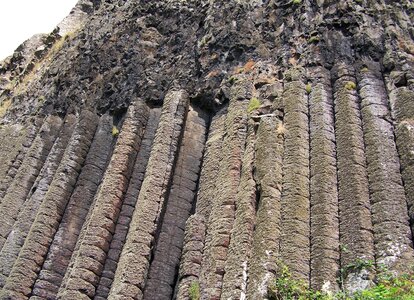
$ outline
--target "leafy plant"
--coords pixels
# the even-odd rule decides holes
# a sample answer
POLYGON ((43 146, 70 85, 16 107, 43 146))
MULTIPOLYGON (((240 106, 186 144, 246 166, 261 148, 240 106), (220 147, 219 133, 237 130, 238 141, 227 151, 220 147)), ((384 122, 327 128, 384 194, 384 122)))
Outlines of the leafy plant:
MULTIPOLYGON (((391 277, 384 279, 379 279, 377 285, 369 289, 361 291, 351 295, 346 292, 342 291, 329 295, 320 291, 316 291, 308 288, 307 284, 301 281, 293 279, 291 274, 287 266, 281 266, 279 277, 268 286, 268 299, 271 300, 414 300, 414 272, 391 277)), ((365 269, 374 267, 373 262, 369 260, 358 259, 353 263, 343 269, 365 269)))
POLYGON ((236 83, 238 80, 236 77, 237 76, 231 76, 228 80, 229 83, 232 84, 236 83))
POLYGON ((309 38, 308 42, 309 44, 314 43, 316 43, 320 41, 319 37, 315 36, 313 36, 309 38))
POLYGON ((259 99, 255 97, 252 97, 250 101, 247 109, 248 113, 250 113, 259 108, 261 104, 259 99))
POLYGON ((199 283, 197 282, 192 282, 189 288, 189 296, 190 300, 199 300, 200 298, 200 290, 199 283))
POLYGON ((114 125, 112 128, 112 136, 114 136, 115 137, 119 135, 119 131, 117 127, 114 125))
POLYGON ((399 276, 386 279, 379 280, 378 284, 370 289, 359 292, 355 294, 353 299, 358 300, 414 300, 414 273, 409 274, 404 274, 399 276))
POLYGON ((354 82, 350 81, 349 81, 345 84, 345 88, 348 90, 355 90, 356 88, 356 84, 354 82))
POLYGON ((302 0, 293 0, 292 3, 296 5, 301 4, 302 0))
MULTIPOLYGON (((350 273, 357 272, 359 272, 365 269, 366 270, 370 270, 374 268, 374 261, 370 260, 366 260, 361 258, 358 258, 353 262, 341 268, 339 272, 339 277, 337 281, 342 289, 343 287, 344 281, 350 273)), ((342 251, 348 251, 345 246, 345 249, 342 251)))
POLYGON ((310 95, 312 88, 310 83, 308 83, 307 85, 306 83, 305 89, 308 95, 309 93, 310 95))

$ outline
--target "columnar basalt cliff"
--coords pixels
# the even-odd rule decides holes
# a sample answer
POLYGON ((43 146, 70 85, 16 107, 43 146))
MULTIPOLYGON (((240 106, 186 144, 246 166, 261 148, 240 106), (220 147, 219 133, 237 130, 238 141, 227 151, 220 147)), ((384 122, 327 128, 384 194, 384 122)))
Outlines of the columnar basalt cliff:
POLYGON ((413 233, 414 229, 414 2, 377 0, 292 0, 164 0, 160 1, 80 0, 69 16, 49 35, 36 35, 17 48, 13 55, 0 62, 0 299, 227 299, 267 299, 269 288, 287 267, 294 279, 322 292, 354 291, 372 287, 383 270, 403 275, 414 265, 413 233))

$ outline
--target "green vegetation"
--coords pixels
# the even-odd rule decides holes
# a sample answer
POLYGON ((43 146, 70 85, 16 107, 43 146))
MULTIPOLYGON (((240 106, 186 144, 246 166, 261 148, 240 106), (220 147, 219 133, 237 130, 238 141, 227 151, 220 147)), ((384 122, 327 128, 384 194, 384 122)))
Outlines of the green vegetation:
POLYGON ((231 76, 228 80, 229 83, 232 84, 236 83, 238 80, 235 76, 231 76))
POLYGON ((307 94, 310 94, 312 89, 311 85, 309 82, 305 87, 307 94))
POLYGON ((192 282, 189 289, 189 296, 190 300, 199 300, 200 298, 200 290, 199 283, 197 282, 192 282))
POLYGON ((259 108, 261 104, 259 99, 255 97, 252 97, 250 101, 247 109, 248 113, 250 113, 259 108))
POLYGON ((119 135, 119 131, 117 127, 114 125, 112 128, 112 136, 117 137, 119 135))
MULTIPOLYGON (((397 276, 388 276, 379 278, 376 286, 366 290, 350 295, 345 292, 339 292, 329 295, 320 291, 315 291, 307 287, 307 284, 301 281, 294 280, 287 266, 281 266, 279 277, 272 283, 268 286, 268 299, 271 300, 414 300, 414 272, 397 276)), ((372 261, 359 259, 354 263, 344 268, 349 271, 373 268, 374 266, 372 261)))
POLYGON ((404 274, 399 276, 386 279, 379 280, 377 285, 367 290, 361 292, 356 295, 350 299, 361 300, 400 300, 414 300, 414 273, 410 274, 404 274))
POLYGON ((301 4, 302 0, 293 0, 292 3, 296 5, 297 5, 301 4))
MULTIPOLYGON (((359 258, 354 262, 349 264, 341 268, 339 273, 339 277, 337 281, 341 288, 343 288, 344 279, 351 273, 358 273, 362 271, 363 270, 373 270, 374 268, 374 261, 370 260, 367 260, 359 258)), ((346 250, 348 249, 344 248, 343 252, 348 251, 346 250)))
POLYGON ((345 84, 345 88, 348 90, 355 90, 356 88, 356 84, 354 82, 350 81, 349 81, 345 84))
POLYGON ((292 279, 292 276, 287 266, 282 266, 280 272, 279 277, 269 286, 268 291, 268 298, 271 300, 284 300, 293 299, 297 300, 314 299, 309 297, 309 293, 310 291, 307 287, 306 283, 304 282, 292 279))
POLYGON ((319 37, 315 36, 313 36, 309 38, 308 42, 309 44, 314 43, 316 43, 320 41, 319 37))

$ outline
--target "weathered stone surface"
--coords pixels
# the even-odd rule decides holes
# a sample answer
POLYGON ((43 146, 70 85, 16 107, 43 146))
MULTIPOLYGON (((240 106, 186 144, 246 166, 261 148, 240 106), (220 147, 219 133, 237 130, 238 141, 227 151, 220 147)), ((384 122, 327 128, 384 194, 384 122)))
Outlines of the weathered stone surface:
POLYGON ((281 215, 282 167, 284 133, 278 132, 283 126, 283 122, 275 116, 261 119, 257 132, 257 138, 255 150, 256 171, 255 178, 258 189, 258 198, 256 218, 252 251, 250 262, 247 262, 249 279, 247 289, 247 295, 249 299, 265 297, 267 293, 267 286, 271 281, 275 279, 274 275, 277 270, 277 263, 280 258, 279 247, 280 243, 281 215))
POLYGON ((160 115, 160 109, 156 108, 150 110, 147 123, 145 128, 145 132, 141 142, 135 163, 134 168, 124 200, 121 209, 114 235, 108 253, 108 258, 105 264, 99 284, 96 291, 96 295, 103 298, 107 298, 113 281, 118 261, 120 257, 123 246, 125 242, 128 230, 127 229, 132 218, 133 213, 146 171, 146 169, 148 162, 160 115))
POLYGON ((112 118, 105 114, 100 120, 93 140, 84 165, 77 181, 77 184, 72 194, 53 242, 49 250, 47 257, 34 287, 33 296, 37 296, 42 297, 42 293, 47 292, 49 298, 55 298, 65 272, 71 257, 81 228, 92 200, 95 194, 107 163, 109 155, 111 151, 112 141, 111 133, 112 125, 112 118))
POLYGON ((413 157, 414 144, 414 92, 405 87, 394 87, 391 91, 389 95, 391 106, 391 112, 396 122, 395 131, 396 141, 401 167, 401 172, 407 200, 409 217, 410 217, 411 231, 414 232, 414 155, 413 157))
POLYGON ((196 205, 196 213, 200 214, 207 220, 209 217, 211 210, 211 204, 214 197, 216 186, 219 183, 217 177, 219 170, 220 161, 222 160, 223 156, 222 149, 223 137, 225 133, 224 128, 224 123, 226 118, 225 114, 228 110, 224 108, 217 112, 212 119, 204 152, 202 169, 200 175, 199 186, 196 205))
POLYGON ((40 207, 35 219, 18 257, 4 286, 0 294, 0 298, 6 298, 16 294, 17 299, 28 297, 47 254, 50 245, 56 232, 63 215, 66 205, 73 190, 78 176, 89 149, 97 123, 97 116, 93 113, 87 110, 82 112, 77 125, 68 145, 48 191, 40 207))
POLYGON ((2 213, 2 222, 0 226, 0 248, 2 248, 7 238, 10 233, 17 218, 20 209, 24 203, 38 175, 56 138, 60 128, 63 122, 58 116, 51 116, 46 119, 39 132, 32 144, 22 165, 19 169, 11 185, 8 189, 6 194, 0 204, 0 210, 2 213))
POLYGON ((310 138, 310 208, 311 216, 310 220, 311 232, 311 272, 310 276, 312 289, 322 290, 334 292, 338 290, 337 278, 339 271, 339 229, 337 171, 336 152, 332 90, 330 84, 330 72, 321 68, 313 68, 311 72, 311 90, 309 94, 310 138))
POLYGON ((309 123, 308 100, 305 89, 305 84, 301 81, 301 70, 293 69, 284 74, 287 81, 284 86, 283 101, 285 115, 282 123, 286 130, 284 142, 283 169, 283 183, 281 201, 281 223, 280 256, 282 263, 288 267, 291 271, 294 279, 301 280, 308 284, 310 272, 309 266, 310 256, 310 220, 309 163, 309 123))
POLYGON ((43 121, 41 118, 37 118, 27 120, 26 124, 13 124, 0 127, 0 201, 1 202, 5 194, 23 161, 27 152, 36 136, 37 132, 43 121))
POLYGON ((168 197, 162 223, 159 234, 145 287, 143 299, 163 299, 167 300, 172 298, 175 285, 176 273, 178 269, 184 240, 184 231, 186 222, 191 212, 193 206, 200 169, 206 135, 208 116, 203 112, 190 106, 186 118, 183 136, 174 169, 174 173, 171 186, 168 197), (193 179, 186 179, 186 174, 189 174, 193 179), (194 158, 189 161, 189 157, 194 158))
POLYGON ((178 90, 169 92, 164 100, 164 103, 160 118, 160 121, 154 141, 145 176, 137 201, 140 204, 134 212, 125 244, 123 248, 114 280, 108 299, 124 299, 128 298, 137 299, 142 299, 146 279, 148 275, 149 265, 151 257, 151 252, 150 248, 154 241, 158 221, 165 204, 165 197, 172 172, 173 164, 175 160, 184 123, 184 119, 188 109, 189 100, 188 95, 184 90, 178 90))
POLYGON ((129 179, 132 173, 134 162, 141 142, 148 116, 148 108, 146 104, 139 100, 130 106, 111 159, 106 171, 90 215, 86 222, 85 230, 81 238, 79 247, 76 251, 76 255, 72 261, 70 270, 65 279, 64 283, 60 287, 57 299, 72 299, 71 294, 73 291, 78 292, 92 298, 98 285, 100 276, 104 265, 115 225, 118 218, 122 202, 123 196, 127 190, 129 179), (86 258, 93 257, 92 261, 86 258), (89 273, 92 276, 84 276, 89 273))
POLYGON ((251 255, 251 248, 253 237, 253 233, 255 221, 256 203, 256 183, 253 177, 253 170, 255 158, 255 135, 254 120, 249 121, 245 149, 242 160, 242 165, 240 183, 238 187, 235 205, 236 209, 235 214, 234 226, 231 233, 228 254, 224 269, 223 283, 221 297, 224 299, 245 299, 246 297, 248 272, 247 274, 247 264, 251 255))
MULTIPOLYGON (((334 80, 335 133, 337 149, 337 164, 338 184, 340 240, 341 256, 341 266, 347 266, 353 264, 357 260, 374 261, 374 244, 373 240, 368 181, 361 117, 357 94, 351 83, 355 83, 355 78, 352 69, 347 65, 337 64, 332 73, 334 80)), ((372 284, 372 273, 365 277, 366 270, 351 270, 353 274, 344 280, 344 287, 349 290, 362 289, 372 284)))
POLYGON ((222 146, 223 158, 220 163, 220 169, 217 176, 220 183, 216 185, 216 190, 214 195, 214 199, 211 204, 211 212, 209 216, 203 257, 200 281, 201 292, 201 299, 216 299, 220 298, 225 265, 230 238, 235 216, 235 204, 237 197, 237 191, 240 180, 241 165, 247 133, 248 116, 247 109, 249 101, 252 95, 253 88, 252 83, 241 76, 240 81, 231 87, 230 101, 225 122, 225 130, 227 134, 224 138, 222 146))
POLYGON ((182 251, 181 262, 179 272, 179 282, 177 295, 177 299, 181 300, 185 299, 189 299, 189 288, 195 284, 200 285, 199 277, 200 278, 201 263, 206 230, 204 218, 200 214, 196 214, 189 217, 186 224, 183 250, 182 251))
POLYGON ((36 35, 19 46, 11 56, 0 62, 0 287, 0 299, 191 299, 199 292, 201 299, 266 299, 283 266, 288 266, 293 276, 313 288, 332 291, 342 288, 352 292, 374 284, 384 261, 394 273, 403 272, 413 261, 412 237, 414 213, 414 101, 414 13, 412 1, 331 1, 161 0, 157 1, 121 0, 80 0, 72 11, 50 34, 36 35), (79 121, 74 133, 69 119, 79 121))
POLYGON ((20 211, 12 230, 0 252, 0 266, 2 282, 0 286, 4 285, 5 280, 10 273, 12 267, 17 258, 21 248, 27 236, 37 214, 40 206, 50 186, 64 153, 66 147, 72 134, 76 120, 75 115, 68 115, 65 119, 61 131, 54 144, 32 188, 32 191, 26 200, 24 206, 20 211))
POLYGON ((407 271, 407 267, 414 262, 414 253, 407 209, 407 202, 400 172, 400 165, 394 138, 394 129, 390 119, 390 113, 388 109, 388 98, 378 65, 372 64, 369 70, 359 73, 359 79, 358 86, 361 97, 361 109, 366 150, 370 195, 376 259, 377 264, 383 264, 391 270, 402 272, 407 271))

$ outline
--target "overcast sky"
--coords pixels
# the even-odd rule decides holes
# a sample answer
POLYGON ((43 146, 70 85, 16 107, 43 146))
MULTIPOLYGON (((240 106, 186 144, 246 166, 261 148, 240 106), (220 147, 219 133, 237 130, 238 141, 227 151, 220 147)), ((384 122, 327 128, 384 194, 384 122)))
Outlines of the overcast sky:
POLYGON ((37 33, 50 33, 60 21, 69 14, 70 10, 74 7, 78 0, 0 0, 0 61, 8 56, 24 41, 37 33))

